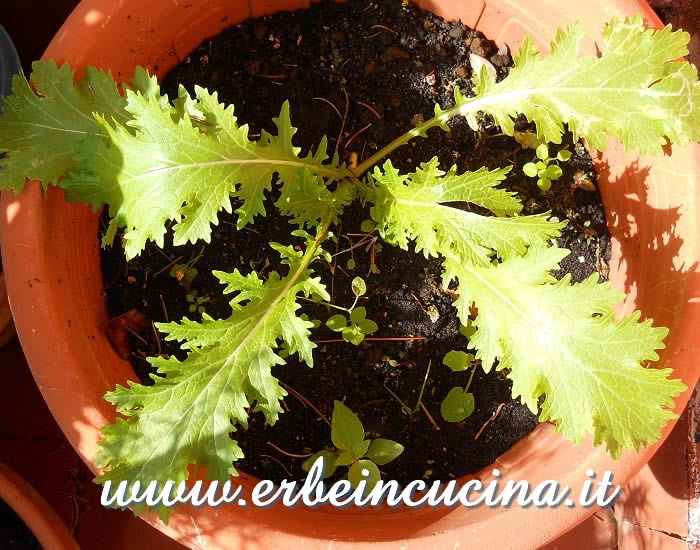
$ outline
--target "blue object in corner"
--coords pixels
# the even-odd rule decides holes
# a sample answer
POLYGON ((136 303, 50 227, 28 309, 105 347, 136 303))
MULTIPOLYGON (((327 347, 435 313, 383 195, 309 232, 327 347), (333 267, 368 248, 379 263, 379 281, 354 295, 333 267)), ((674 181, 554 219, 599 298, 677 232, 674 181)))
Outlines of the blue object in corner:
POLYGON ((21 72, 21 64, 15 47, 9 36, 0 24, 0 113, 2 109, 2 98, 11 91, 12 81, 13 75, 21 72))

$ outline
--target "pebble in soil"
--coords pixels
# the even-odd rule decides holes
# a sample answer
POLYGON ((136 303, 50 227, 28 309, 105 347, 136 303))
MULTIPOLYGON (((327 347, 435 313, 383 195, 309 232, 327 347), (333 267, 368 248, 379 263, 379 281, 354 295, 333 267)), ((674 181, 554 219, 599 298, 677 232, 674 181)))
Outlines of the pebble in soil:
MULTIPOLYGON (((240 123, 249 123, 252 137, 271 126, 284 100, 290 100, 292 120, 298 130, 293 141, 305 151, 316 146, 323 134, 345 160, 354 151, 362 160, 430 114, 434 104, 451 105, 454 85, 470 92, 470 52, 489 59, 502 79, 512 64, 510 57, 479 33, 401 3, 352 0, 343 4, 320 3, 308 10, 245 21, 204 42, 164 78, 163 89, 173 98, 181 82, 191 91, 196 84, 218 91, 220 101, 234 104, 240 123)), ((380 327, 374 338, 419 337, 411 341, 364 342, 358 348, 347 343, 326 343, 315 349, 313 370, 290 356, 286 365, 274 368, 272 373, 315 405, 329 419, 335 399, 342 400, 359 415, 370 437, 382 436, 403 443, 407 449, 397 460, 381 468, 387 477, 404 482, 418 478, 449 480, 486 467, 536 426, 536 416, 510 396, 511 385, 503 373, 476 371, 471 388, 477 406, 471 417, 456 425, 441 420, 439 404, 453 385, 465 385, 470 372, 452 373, 441 361, 450 350, 468 350, 468 340, 460 334, 451 294, 441 288, 441 263, 382 243, 381 251, 364 245, 335 256, 335 269, 320 260, 312 265, 332 293, 334 303, 347 307, 354 301, 349 282, 358 274, 366 278, 368 291, 359 304, 380 327), (422 402, 426 410, 407 417, 385 385, 410 406, 415 405, 429 362, 433 363, 422 402), (500 407, 498 415, 475 440, 475 435, 500 407), (373 253, 377 273, 370 273, 373 253)), ((289 236, 294 228, 272 208, 272 196, 264 220, 237 232, 234 217, 223 213, 208 245, 158 248, 150 244, 139 258, 127 264, 119 247, 104 252, 103 267, 110 316, 136 308, 155 321, 176 320, 188 314, 187 293, 193 290, 210 301, 203 305, 212 317, 227 317, 231 312, 211 269, 286 273, 268 242, 302 244, 289 236), (183 264, 200 254, 197 277, 188 290, 164 269, 176 259, 183 264)), ((444 169, 455 163, 459 170, 513 166, 504 185, 518 192, 528 214, 551 210, 554 216, 570 221, 558 243, 572 251, 555 276, 571 273, 576 282, 597 270, 606 277, 610 246, 600 195, 574 183, 583 179, 595 183, 595 173, 586 151, 567 134, 561 146, 550 146, 551 156, 564 147, 574 154, 550 192, 543 194, 521 170, 536 154, 504 134, 485 116, 477 133, 462 120, 453 120, 450 132, 431 131, 429 139, 417 139, 391 154, 392 162, 407 171, 437 154, 444 169)), ((314 452, 330 445, 330 430, 314 411, 291 393, 284 401, 285 412, 275 426, 267 426, 261 414, 252 414, 248 431, 239 428, 234 435, 247 456, 237 467, 264 479, 303 478, 302 459, 287 457, 268 444, 297 455, 314 452)), ((338 243, 327 241, 324 247, 334 254, 362 241, 360 223, 370 215, 356 203, 343 214, 338 243)), ((172 344, 146 333, 147 344, 135 339, 131 360, 139 377, 148 383, 145 355, 183 353, 172 344)), ((306 302, 300 311, 323 321, 336 312, 306 302)), ((335 339, 339 335, 322 326, 311 335, 313 340, 335 339)))

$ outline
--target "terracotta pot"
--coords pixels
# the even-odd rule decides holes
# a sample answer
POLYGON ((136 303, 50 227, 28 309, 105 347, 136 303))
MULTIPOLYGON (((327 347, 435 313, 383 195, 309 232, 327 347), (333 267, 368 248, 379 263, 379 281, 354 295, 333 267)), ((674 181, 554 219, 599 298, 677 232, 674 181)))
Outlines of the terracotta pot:
MULTIPOLYGON (((64 202, 61 191, 51 188, 45 198, 38 184, 28 186, 20 196, 4 194, 0 214, 7 282, 18 331, 34 376, 56 420, 83 459, 91 466, 97 449, 98 428, 115 418, 114 408, 102 399, 105 392, 135 376, 129 364, 117 358, 104 335, 105 311, 100 270, 97 217, 88 207, 64 202)), ((614 143, 596 160, 609 226, 614 239, 611 280, 615 286, 628 292, 624 312, 637 308, 671 329, 659 365, 672 367, 689 388, 694 388, 698 375, 698 330, 700 315, 698 260, 698 176, 700 160, 699 145, 673 149, 672 155, 650 159, 626 154, 614 143)), ((148 517, 159 529, 192 548, 328 548, 332 538, 332 548, 536 548, 591 515, 591 508, 555 508, 380 510, 229 507, 176 510, 167 527, 148 517)), ((119 78, 128 78, 139 63, 162 75, 198 43, 237 21, 282 9, 307 8, 309 0, 250 0, 244 3, 227 0, 121 0, 83 0, 54 39, 44 57, 68 63, 80 74, 88 63, 110 70, 119 78)), ((591 54, 604 24, 613 14, 643 13, 651 27, 661 24, 644 2, 628 0, 487 0, 421 0, 421 6, 446 17, 459 18, 513 49, 528 31, 545 47, 557 27, 580 18, 591 34, 581 47, 591 54)), ((638 453, 626 453, 618 462, 588 442, 577 447, 562 439, 545 423, 478 475, 485 482, 492 480, 491 469, 497 466, 507 479, 528 480, 533 484, 552 478, 577 490, 586 479, 585 470, 613 471, 616 482, 624 482, 647 462, 659 444, 638 453)), ((689 396, 688 391, 676 400, 676 411, 681 412, 689 396)), ((255 480, 244 475, 237 480, 250 489, 255 480)), ((672 428, 670 422, 663 431, 662 441, 672 428)))
POLYGON ((72 536, 63 522, 47 502, 20 476, 4 464, 0 463, 0 499, 6 502, 24 522, 44 548, 54 550, 79 550, 78 544, 72 536))
POLYGON ((0 347, 3 346, 13 338, 15 334, 15 330, 6 290, 4 275, 0 272, 0 347))

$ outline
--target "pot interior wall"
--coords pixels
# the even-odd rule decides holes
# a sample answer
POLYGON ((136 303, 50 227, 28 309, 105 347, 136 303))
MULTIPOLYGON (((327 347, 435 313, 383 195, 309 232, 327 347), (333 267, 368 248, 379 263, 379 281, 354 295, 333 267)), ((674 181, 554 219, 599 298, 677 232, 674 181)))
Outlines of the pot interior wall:
MULTIPOLYGON (((8 236, 2 243, 9 288, 20 335, 37 382, 63 431, 90 465, 97 450, 98 428, 115 417, 113 408, 101 398, 105 392, 135 377, 129 364, 116 357, 102 331, 107 316, 103 304, 97 231, 98 217, 84 206, 65 204, 61 192, 51 188, 45 201, 37 184, 16 198, 4 195, 2 225, 8 236), (42 274, 29 280, 26 273, 42 274), (27 258, 26 246, 34 253, 27 258)), ((614 143, 597 160, 603 196, 614 241, 611 279, 615 286, 630 293, 623 310, 639 309, 672 329, 661 364, 674 367, 690 387, 698 376, 693 357, 698 349, 690 331, 700 320, 698 301, 690 302, 700 287, 695 269, 698 208, 696 197, 697 147, 688 147, 664 158, 651 160, 627 155, 614 143)), ((222 548, 291 546, 289 538, 309 547, 327 547, 328 543, 312 538, 354 541, 387 541, 429 536, 434 547, 455 547, 455 542, 471 546, 476 536, 483 545, 536 547, 591 513, 583 509, 551 510, 432 509, 416 510, 354 510, 229 507, 222 509, 181 509, 172 515, 169 526, 159 528, 193 547, 197 540, 222 548)), ((79 74, 88 63, 111 71, 119 80, 128 80, 138 63, 162 76, 206 37, 250 16, 308 7, 307 1, 250 0, 246 2, 223 0, 123 0, 119 2, 86 0, 79 6, 51 44, 44 57, 68 62, 79 74)), ((638 2, 601 0, 582 3, 539 0, 535 2, 420 0, 420 6, 450 18, 458 18, 513 49, 527 32, 535 34, 543 48, 557 27, 580 18, 592 34, 581 46, 589 54, 600 41, 602 22, 614 14, 629 14, 640 11, 638 2)), ((556 435, 551 425, 543 425, 494 464, 510 479, 528 479, 532 483, 551 478, 573 487, 582 485, 585 469, 614 470, 618 482, 643 466, 653 449, 612 462, 604 451, 586 443, 576 448, 556 435)), ((406 542, 406 547, 425 548, 425 541, 406 542)), ((644 9, 650 24, 659 24, 648 7, 644 9)), ((490 470, 477 476, 486 482, 492 479, 490 470)), ((250 489, 254 481, 244 476, 239 480, 250 489)), ((680 410, 688 395, 676 401, 680 410)))

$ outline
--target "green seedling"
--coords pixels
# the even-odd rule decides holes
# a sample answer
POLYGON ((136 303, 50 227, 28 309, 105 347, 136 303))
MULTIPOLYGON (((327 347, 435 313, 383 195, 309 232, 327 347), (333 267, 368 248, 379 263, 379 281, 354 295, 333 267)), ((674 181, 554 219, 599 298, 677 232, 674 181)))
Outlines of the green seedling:
POLYGON ((189 291, 192 283, 196 278, 198 274, 198 270, 194 266, 204 253, 204 247, 203 247, 199 254, 186 263, 177 263, 172 266, 169 271, 169 275, 177 280, 185 289, 189 291))
POLYGON ((355 413, 342 403, 335 400, 331 423, 331 439, 335 448, 328 448, 318 452, 305 461, 301 466, 304 471, 309 472, 316 460, 323 457, 323 479, 333 476, 338 466, 348 467, 347 478, 355 488, 361 481, 366 480, 366 490, 370 491, 382 477, 378 467, 387 464, 395 459, 403 452, 404 448, 401 444, 391 440, 380 438, 372 440, 365 438, 366 434, 363 425, 355 413), (367 474, 363 476, 363 470, 367 470, 367 474))
POLYGON ((206 296, 199 296, 197 290, 191 290, 186 296, 186 301, 190 304, 188 310, 191 313, 197 312, 197 313, 201 314, 205 313, 205 304, 210 302, 210 297, 206 296))
POLYGON ((440 409, 443 419, 448 422, 455 423, 461 422, 470 416, 473 412, 475 408, 475 402, 473 393, 468 392, 470 386, 477 367, 474 361, 475 359, 473 354, 453 350, 448 353, 443 360, 443 364, 447 366, 454 372, 458 372, 473 368, 466 387, 457 386, 452 388, 441 403, 440 409))
MULTIPOLYGON (((355 300, 351 308, 346 310, 349 317, 344 314, 336 314, 329 318, 326 323, 329 328, 336 332, 340 332, 344 340, 355 345, 359 345, 367 335, 374 333, 378 330, 378 325, 373 321, 366 318, 366 308, 362 307, 356 307, 359 298, 366 293, 366 282, 360 277, 355 277, 352 282, 352 291, 355 296, 355 300)), ((337 306, 335 307, 339 309, 344 309, 337 306)))
POLYGON ((556 158, 549 157, 549 151, 546 143, 542 143, 536 149, 536 155, 539 160, 538 162, 529 162, 523 166, 523 172, 530 177, 538 177, 537 184, 542 191, 548 191, 551 187, 552 181, 558 180, 561 176, 563 172, 557 162, 565 162, 569 160, 571 156, 571 152, 565 149, 560 150, 557 154, 556 158))
POLYGON ((431 366, 431 361, 430 359, 419 394, 416 404, 412 409, 394 392, 384 383, 384 387, 397 402, 401 405, 401 409, 402 413, 407 415, 411 417, 417 412, 421 405, 424 392, 429 375, 431 366))

